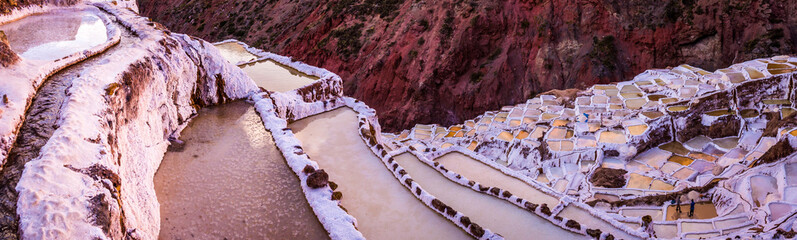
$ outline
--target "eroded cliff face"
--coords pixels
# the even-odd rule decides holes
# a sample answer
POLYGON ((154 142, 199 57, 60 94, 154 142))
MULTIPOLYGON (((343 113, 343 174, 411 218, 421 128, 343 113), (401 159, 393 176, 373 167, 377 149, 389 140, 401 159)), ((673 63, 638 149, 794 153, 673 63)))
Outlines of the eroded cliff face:
POLYGON ((685 63, 710 70, 757 57, 794 52, 797 47, 797 14, 797 2, 778 0, 749 1, 723 0, 621 1, 612 0, 548 1, 454 1, 352 0, 322 1, 306 0, 192 1, 178 0, 172 1, 138 0, 142 13, 176 31, 189 33, 212 41, 230 38, 242 39, 255 46, 337 72, 345 80, 345 94, 365 101, 379 112, 387 131, 407 128, 417 123, 451 124, 471 118, 484 111, 515 103, 550 89, 581 88, 597 83, 627 80, 647 68, 660 68, 685 63))

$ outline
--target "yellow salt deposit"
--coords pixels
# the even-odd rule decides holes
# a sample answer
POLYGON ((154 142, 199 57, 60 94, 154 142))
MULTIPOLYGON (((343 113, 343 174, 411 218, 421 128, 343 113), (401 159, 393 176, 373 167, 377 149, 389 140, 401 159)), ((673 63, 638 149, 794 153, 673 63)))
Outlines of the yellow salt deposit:
POLYGON ((604 131, 600 133, 599 134, 599 142, 602 143, 623 144, 627 143, 627 141, 626 136, 622 133, 615 131, 604 131))
POLYGON ((648 126, 644 124, 641 125, 629 126, 627 129, 631 135, 637 136, 638 135, 642 135, 648 128, 648 126))

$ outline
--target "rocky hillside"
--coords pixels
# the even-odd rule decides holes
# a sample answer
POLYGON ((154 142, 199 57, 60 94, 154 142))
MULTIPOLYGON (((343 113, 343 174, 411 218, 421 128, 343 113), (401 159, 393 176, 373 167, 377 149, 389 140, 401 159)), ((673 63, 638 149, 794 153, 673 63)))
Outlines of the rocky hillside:
POLYGON ((519 102, 550 89, 581 88, 597 83, 626 80, 647 68, 660 68, 686 63, 710 70, 752 58, 795 52, 797 45, 797 1, 777 0, 681 0, 661 1, 639 0, 626 1, 616 0, 511 0, 507 1, 475 0, 410 1, 398 0, 174 0, 170 1, 138 0, 141 12, 175 31, 202 37, 210 41, 237 38, 258 47, 329 69, 345 79, 345 94, 363 100, 378 111, 386 131, 402 129, 418 123, 452 124, 500 106, 519 102))

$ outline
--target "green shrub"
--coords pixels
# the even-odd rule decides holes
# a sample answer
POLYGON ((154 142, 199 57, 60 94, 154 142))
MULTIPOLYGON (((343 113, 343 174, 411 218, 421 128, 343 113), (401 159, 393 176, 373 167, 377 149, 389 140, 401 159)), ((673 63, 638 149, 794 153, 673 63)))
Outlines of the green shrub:
POLYGON ((428 21, 425 19, 421 19, 419 22, 419 26, 423 27, 422 28, 422 32, 423 30, 424 32, 428 30, 430 26, 428 21))
POLYGON ((330 34, 337 39, 337 53, 341 55, 345 59, 357 54, 362 46, 362 43, 360 42, 361 32, 364 25, 361 22, 352 26, 345 28, 333 30, 330 34))
POLYGON ((615 43, 615 38, 611 35, 600 38, 593 36, 593 47, 588 56, 610 70, 614 70, 616 67, 615 61, 616 61, 618 52, 615 43))
POLYGON ((479 71, 472 73, 470 76, 470 82, 473 83, 477 83, 481 81, 484 75, 485 74, 480 71, 479 71))

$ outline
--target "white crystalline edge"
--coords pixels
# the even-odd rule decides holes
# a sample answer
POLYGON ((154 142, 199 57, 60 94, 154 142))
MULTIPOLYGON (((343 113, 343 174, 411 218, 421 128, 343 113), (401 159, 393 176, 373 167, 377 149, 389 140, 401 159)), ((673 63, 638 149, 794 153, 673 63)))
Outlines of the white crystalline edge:
MULTIPOLYGON (((255 105, 255 109, 260 115, 267 130, 271 132, 273 138, 276 145, 280 150, 285 158, 289 166, 300 179, 301 185, 306 198, 319 220, 327 231, 332 239, 365 239, 362 234, 355 227, 356 223, 356 219, 338 206, 338 201, 332 200, 331 197, 333 191, 328 186, 318 189, 313 189, 308 186, 306 182, 308 176, 302 172, 306 165, 310 165, 317 169, 319 168, 318 164, 314 161, 310 160, 306 154, 299 155, 294 152, 296 146, 301 146, 301 142, 297 139, 291 130, 287 129, 287 122, 285 119, 278 117, 273 104, 271 100, 262 96, 262 94, 255 94, 251 98, 255 105)), ((339 104, 337 107, 344 106, 339 104)))
MULTIPOLYGON (((8 96, 9 104, 3 104, 4 109, 0 108, 0 144, 0 169, 6 163, 8 152, 15 142, 18 131, 22 124, 25 112, 42 83, 48 78, 57 72, 100 53, 119 43, 121 36, 121 31, 111 24, 109 19, 104 14, 96 14, 106 25, 109 38, 106 42, 83 51, 74 53, 60 59, 52 61, 30 61, 20 58, 19 62, 7 68, 0 69, 0 73, 4 78, 0 83, 0 93, 8 96)), ((11 14, 17 19, 33 14, 51 10, 56 8, 51 6, 25 8, 19 13, 15 12, 11 14)), ((89 9, 89 6, 74 7, 74 9, 89 9)))
MULTIPOLYGON (((25 239, 67 239, 108 238, 99 227, 92 224, 88 198, 104 192, 108 200, 112 193, 88 176, 63 167, 67 164, 79 169, 98 164, 107 167, 119 174, 122 182, 121 201, 125 216, 124 223, 130 235, 145 239, 155 239, 160 225, 159 208, 152 179, 168 144, 165 140, 164 131, 178 129, 176 115, 181 114, 187 116, 195 112, 189 100, 196 83, 196 66, 188 54, 199 54, 209 75, 223 74, 228 88, 224 90, 230 98, 236 99, 244 97, 257 90, 256 85, 238 68, 224 61, 217 49, 205 42, 177 34, 171 36, 183 49, 202 52, 171 53, 167 59, 157 40, 170 36, 148 26, 145 18, 133 18, 134 14, 130 11, 121 11, 111 5, 101 4, 98 6, 115 15, 135 31, 152 37, 137 42, 125 52, 111 56, 114 64, 99 65, 82 73, 80 78, 74 79, 62 109, 58 128, 42 148, 39 156, 26 165, 16 189, 19 193, 17 212, 20 217, 20 225, 25 239), (96 154, 111 148, 108 142, 101 133, 110 131, 101 119, 109 110, 104 97, 107 84, 119 81, 122 73, 133 63, 154 55, 158 58, 173 60, 164 67, 175 71, 157 74, 148 87, 141 92, 139 105, 164 103, 174 107, 167 109, 159 108, 154 111, 140 111, 138 117, 118 127, 119 147, 117 151, 123 155, 122 167, 115 164, 117 160, 108 155, 96 154), (163 93, 166 89, 164 77, 178 84, 176 91, 181 99, 172 99, 173 93, 163 93), (84 140, 101 136, 99 145, 84 140)), ((118 212, 118 204, 110 204, 111 212, 118 212)), ((210 93, 216 92, 215 86, 210 86, 210 93)))
POLYGON ((323 101, 305 102, 299 92, 300 89, 304 89, 313 86, 312 93, 316 95, 316 87, 329 90, 324 97, 328 99, 336 99, 338 97, 343 95, 342 84, 343 84, 342 79, 336 75, 327 75, 327 76, 308 85, 284 93, 272 94, 271 97, 276 108, 278 115, 283 118, 293 121, 329 110, 327 102, 323 101), (288 119, 287 112, 289 112, 293 115, 288 119))

